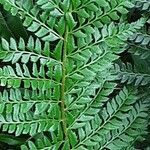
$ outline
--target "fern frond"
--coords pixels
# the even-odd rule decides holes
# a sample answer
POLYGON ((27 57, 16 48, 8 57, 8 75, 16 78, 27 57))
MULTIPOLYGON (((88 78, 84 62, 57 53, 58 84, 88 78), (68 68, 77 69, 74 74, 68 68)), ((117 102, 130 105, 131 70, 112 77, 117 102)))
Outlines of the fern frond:
POLYGON ((130 38, 129 39, 129 52, 135 55, 139 55, 141 58, 142 59, 147 59, 145 58, 149 57, 150 53, 149 51, 150 47, 150 35, 142 33, 136 33, 130 38))
POLYGON ((128 10, 126 9, 133 7, 134 5, 128 1, 119 0, 109 1, 101 0, 103 1, 97 0, 99 1, 84 1, 74 2, 73 5, 73 12, 75 12, 77 14, 79 22, 80 22, 80 26, 74 29, 73 29, 71 33, 78 34, 80 34, 87 31, 93 31, 88 29, 92 29, 92 27, 96 27, 100 28, 103 27, 104 24, 108 24, 113 20, 118 20, 119 18, 118 12, 120 14, 127 14, 128 12, 128 10), (85 21, 88 20, 88 22, 85 21))
MULTIPOLYGON (((20 148, 24 150, 31 149, 80 150, 92 150, 109 149, 113 150, 126 148, 133 142, 136 137, 141 135, 140 131, 145 131, 146 126, 147 104, 144 103, 143 97, 137 94, 137 90, 124 87, 119 90, 118 85, 115 80, 118 74, 117 70, 110 71, 113 67, 114 62, 119 58, 119 54, 123 52, 128 39, 132 36, 145 25, 147 19, 143 17, 135 22, 129 23, 122 23, 120 16, 124 16, 128 13, 129 9, 135 7, 130 1, 120 0, 35 0, 0 0, 5 10, 9 11, 13 15, 18 15, 22 20, 24 26, 32 33, 27 42, 22 38, 17 42, 13 37, 8 41, 2 37, 0 44, 0 58, 4 65, 0 69, 0 84, 5 89, 0 95, 0 123, 1 131, 17 135, 26 134, 30 136, 20 148), (37 139, 37 132, 41 136, 37 139), (138 130, 139 126, 142 130, 138 130)), ((142 82, 137 79, 136 84, 142 82)))
MULTIPOLYGON (((120 48, 129 37, 133 35, 135 31, 139 29, 145 24, 146 20, 143 18, 139 20, 138 21, 133 23, 129 25, 130 24, 120 24, 119 27, 116 27, 113 22, 110 25, 106 26, 104 26, 101 30, 95 29, 94 33, 92 33, 86 37, 82 37, 82 35, 80 34, 75 35, 79 40, 77 41, 77 45, 78 49, 76 49, 75 45, 70 46, 68 43, 68 51, 69 55, 67 56, 71 57, 74 55, 79 53, 83 51, 88 49, 91 50, 97 50, 97 54, 99 52, 100 54, 99 46, 96 46, 102 43, 106 43, 109 47, 115 47, 115 49, 111 49, 112 51, 115 50, 116 53, 120 53, 121 52, 120 48), (92 44, 92 36, 93 36, 95 41, 92 44)), ((69 42, 73 43, 74 45, 74 40, 73 36, 69 36, 69 42)))
POLYGON ((23 1, 8 0, 0 0, 0 2, 4 7, 4 9, 11 12, 13 16, 19 14, 21 19, 23 19, 24 22, 23 23, 24 26, 27 27, 27 31, 28 30, 35 33, 35 35, 39 37, 45 41, 54 41, 58 39, 63 39, 57 32, 52 29, 49 25, 44 23, 43 21, 39 16, 47 17, 48 14, 44 16, 44 12, 41 14, 39 14, 40 10, 36 5, 34 6, 33 2, 29 0, 23 1))
POLYGON ((87 121, 93 120, 95 115, 97 115, 97 114, 100 110, 99 108, 104 106, 108 98, 107 96, 112 93, 116 85, 115 83, 110 83, 105 81, 105 80, 102 82, 104 82, 101 86, 97 85, 95 84, 97 83, 93 83, 86 88, 85 91, 80 94, 79 95, 77 99, 70 104, 67 108, 69 110, 69 114, 73 117, 73 121, 69 126, 70 129, 75 129, 79 127, 83 127, 85 126, 87 121), (80 108, 81 111, 82 109, 82 113, 78 112, 80 111, 74 111, 77 110, 80 108), (83 119, 82 118, 86 118, 88 119, 84 121, 80 121, 83 119), (91 89, 92 87, 92 91, 91 89), (88 98, 87 96, 88 94, 88 98), (92 97, 93 95, 93 99, 92 97), (88 101, 88 105, 87 103, 88 101))
POLYGON ((25 42, 21 37, 18 45, 16 42, 13 38, 10 39, 10 43, 5 40, 6 39, 2 39, 1 45, 0 60, 1 58, 3 62, 10 62, 15 65, 15 70, 13 67, 9 66, 4 66, 1 70, 1 76, 0 74, 1 82, 1 86, 5 86, 6 85, 9 87, 19 88, 22 82, 24 83, 24 88, 28 88, 32 87, 32 89, 36 89, 36 88, 45 90, 46 89, 50 89, 52 86, 55 90, 55 83, 57 84, 56 86, 58 90, 59 88, 61 76, 61 65, 60 58, 58 54, 58 50, 61 49, 62 44, 58 43, 54 49, 53 56, 54 58, 50 57, 50 46, 48 42, 44 43, 43 50, 42 49, 42 43, 41 43, 38 38, 34 43, 34 38, 30 37, 27 44, 25 44, 25 42), (21 61, 22 65, 17 63, 21 61), (51 75, 51 70, 53 70, 53 72, 51 75), (40 66, 37 66, 39 62, 40 66), (29 64, 30 61, 30 66, 29 64), (59 78, 58 76, 59 73, 59 78))
MULTIPOLYGON (((132 93, 134 93, 132 90, 131 94, 126 88, 124 88, 115 99, 109 100, 111 101, 106 102, 106 108, 102 109, 94 118, 91 122, 87 120, 86 126, 82 128, 83 127, 77 126, 76 130, 73 130, 75 137, 75 132, 77 137, 78 134, 79 142, 77 140, 75 144, 75 149, 105 149, 103 148, 116 149, 114 148, 120 149, 123 147, 127 146, 135 139, 132 137, 139 135, 141 131, 138 131, 138 126, 141 122, 142 121, 144 126, 144 122, 146 122, 146 115, 145 111, 147 106, 142 102, 136 103, 137 99, 137 97, 132 93), (131 130, 136 133, 133 135, 131 132, 131 130), (117 146, 116 144, 112 143, 117 143, 117 146)), ((88 118, 84 117, 79 121, 81 122, 87 119, 88 118)))
MULTIPOLYGON (((71 73, 67 75, 66 81, 70 85, 66 87, 67 93, 67 103, 66 110, 69 110, 69 116, 74 118, 73 116, 77 117, 73 123, 74 125, 70 125, 74 127, 77 123, 80 127, 85 125, 85 123, 81 123, 81 124, 77 122, 79 120, 80 123, 80 117, 85 117, 86 112, 93 110, 93 114, 94 112, 94 108, 97 103, 98 106, 102 105, 102 103, 97 101, 97 97, 101 95, 101 91, 102 92, 106 93, 101 89, 101 85, 105 87, 107 89, 106 92, 109 96, 109 89, 111 92, 115 88, 115 84, 109 84, 107 82, 106 87, 105 86, 105 82, 109 81, 109 78, 111 78, 111 75, 107 72, 112 66, 112 62, 118 58, 119 57, 112 52, 114 51, 109 50, 108 43, 108 41, 107 43, 107 47, 105 42, 105 44, 100 44, 94 48, 99 51, 95 53, 94 49, 82 49, 81 54, 79 50, 75 51, 76 52, 71 54, 75 55, 75 57, 71 56, 67 59, 71 62, 72 62, 72 60, 77 63, 78 68, 74 70, 70 70, 71 73), (108 74, 108 76, 101 78, 96 77, 98 76, 106 76, 103 74, 108 74), (95 56, 94 60, 92 60, 92 52, 95 56), (84 103, 84 100, 88 100, 89 104, 84 103), (110 90, 107 86, 107 84, 110 86, 110 90), (86 54, 86 50, 88 55, 84 55, 82 54, 86 54), (74 95, 77 91, 78 95, 74 95), (104 52, 99 54, 98 52, 102 52, 100 51, 104 52), (83 113, 79 112, 82 110, 83 113), (83 103, 81 103, 82 101, 83 99, 83 103), (78 110, 80 107, 80 111, 78 110), (88 78, 87 76, 88 73, 88 78)), ((111 34, 107 35, 106 29, 102 29, 102 37, 105 32, 105 34, 103 38, 106 38, 104 41, 107 41, 107 38, 108 35, 108 39, 113 37, 117 39, 122 38, 122 40, 120 40, 120 45, 122 44, 124 40, 127 40, 128 35, 132 34, 132 32, 130 32, 131 28, 133 29, 133 25, 129 27, 130 26, 125 26, 125 30, 123 27, 125 25, 122 25, 122 31, 118 34, 115 30, 115 26, 114 29, 110 28, 111 24, 108 28, 114 31, 114 32, 108 32, 110 33, 114 33, 112 37, 111 36, 111 34)), ((88 121, 93 119, 93 116, 87 117, 88 121)), ((103 103, 103 100, 107 100, 107 98, 101 97, 103 103)), ((95 107, 95 114, 98 111, 95 107)), ((118 53, 116 49, 114 52, 118 53)), ((117 44, 119 45, 119 41, 117 44)), ((136 23, 139 24, 141 23, 136 23)))
MULTIPOLYGON (((118 58, 118 56, 113 54, 113 52, 118 53, 122 52, 121 51, 119 46, 121 46, 128 37, 129 36, 134 32, 135 28, 140 28, 141 25, 143 25, 144 20, 141 20, 137 22, 132 24, 133 25, 129 26, 120 25, 120 29, 118 34, 117 31, 117 30, 113 24, 112 24, 107 28, 106 26, 102 29, 101 34, 100 33, 100 32, 96 30, 95 32, 96 34, 95 39, 95 43, 89 43, 87 46, 86 38, 82 38, 80 36, 80 44, 79 46, 78 44, 78 49, 73 48, 76 50, 74 51, 68 55, 67 56, 68 60, 67 61, 75 64, 76 62, 77 69, 75 68, 71 69, 70 67, 68 74, 67 73, 67 77, 78 80, 81 79, 81 80, 84 79, 84 75, 85 77, 88 72, 90 78, 92 79, 92 75, 94 79, 95 73, 106 69, 105 67, 106 67, 111 66, 111 62, 118 58), (117 45, 114 50, 114 52, 112 48, 111 51, 108 46, 113 47, 112 44, 117 45), (83 39, 83 44, 86 43, 86 45, 81 45, 82 43, 82 39, 83 39), (102 35, 102 37, 97 35, 102 35), (122 31, 121 29, 122 26, 122 31), (105 66, 104 68, 103 65, 105 66)), ((68 51, 70 48, 68 44, 68 46, 68 51)))
POLYGON ((128 63, 127 65, 123 64, 120 66, 117 64, 115 64, 113 69, 112 70, 112 74, 116 76, 116 79, 121 81, 121 83, 125 83, 126 82, 128 84, 134 83, 135 86, 144 85, 149 84, 150 82, 150 74, 142 73, 138 72, 134 66, 134 69, 132 65, 128 63))
POLYGON ((135 4, 135 7, 141 10, 146 12, 150 12, 150 1, 148 0, 133 0, 135 4))
POLYGON ((16 62, 15 69, 14 69, 10 66, 5 66, 2 68, 0 68, 0 76, 1 86, 6 86, 10 88, 10 87, 14 88, 18 88, 21 87, 21 83, 23 82, 24 89, 25 88, 30 88, 30 86, 33 90, 38 89, 46 90, 49 89, 55 89, 55 87, 58 91, 60 84, 59 82, 54 80, 50 77, 49 78, 45 78, 46 74, 44 68, 44 66, 40 66, 39 71, 38 70, 36 64, 33 64, 33 69, 32 67, 33 72, 32 73, 32 77, 31 74, 28 68, 24 63, 21 69, 21 66, 17 63, 16 62))
POLYGON ((41 92, 36 91, 32 92, 28 90, 24 90, 14 89, 16 90, 11 89, 10 91, 5 91, 0 93, 0 120, 1 124, 0 129, 1 127, 2 131, 6 131, 9 133, 15 133, 16 136, 19 136, 21 134, 28 134, 32 135, 45 131, 49 131, 55 126, 57 126, 58 122, 58 118, 60 117, 58 108, 57 101, 52 99, 50 92, 51 91, 45 91, 47 92, 39 91, 41 92), (34 110, 34 111, 31 110, 35 109, 34 110))
MULTIPOLYGON (((50 140, 48 137, 44 136, 43 135, 41 140, 41 138, 36 139, 36 141, 35 142, 29 141, 28 141, 26 145, 24 144, 25 145, 21 145, 21 150, 34 150, 32 149, 36 150, 38 149, 39 150, 57 149, 60 149, 61 147, 62 142, 60 141, 54 144, 50 140)), ((65 146, 64 148, 61 149, 64 150, 65 150, 65 146)))
MULTIPOLYGON (((40 60, 41 64, 46 64, 51 63, 60 64, 62 63, 58 60, 59 61, 49 56, 51 55, 50 51, 50 44, 47 42, 45 42, 43 48, 41 41, 38 39, 34 40, 33 37, 30 37, 28 41, 28 43, 25 43, 24 39, 20 38, 19 42, 17 43, 14 38, 10 38, 10 42, 9 42, 2 38, 1 43, 0 59, 4 60, 3 61, 3 62, 7 62, 11 61, 12 64, 17 63, 21 58, 21 62, 26 64, 26 63, 30 61, 33 62, 38 62, 36 61, 40 60)), ((62 43, 58 43, 58 46, 57 44, 55 49, 54 47, 54 56, 56 58, 59 56, 55 55, 55 54, 57 50, 57 47, 61 48, 62 43)))

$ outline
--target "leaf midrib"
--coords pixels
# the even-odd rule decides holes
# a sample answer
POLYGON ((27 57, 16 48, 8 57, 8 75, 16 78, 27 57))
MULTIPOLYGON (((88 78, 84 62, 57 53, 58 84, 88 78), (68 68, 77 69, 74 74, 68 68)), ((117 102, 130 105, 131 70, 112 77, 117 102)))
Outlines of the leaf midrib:
POLYGON ((65 29, 64 44, 62 52, 62 76, 61 87, 61 91, 60 95, 61 97, 60 96, 61 101, 60 99, 61 114, 62 128, 64 136, 64 140, 68 139, 67 128, 67 123, 66 119, 65 106, 66 108, 65 103, 65 91, 66 75, 66 66, 67 54, 66 56, 67 52, 67 46, 69 29, 67 25, 66 25, 65 29))

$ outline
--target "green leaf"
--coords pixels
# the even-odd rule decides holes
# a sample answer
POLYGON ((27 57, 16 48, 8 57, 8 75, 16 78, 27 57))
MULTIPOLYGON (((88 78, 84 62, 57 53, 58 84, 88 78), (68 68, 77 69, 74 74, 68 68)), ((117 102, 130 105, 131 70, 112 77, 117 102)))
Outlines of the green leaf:
POLYGON ((5 50, 9 51, 9 44, 3 37, 2 39, 2 48, 5 50))
POLYGON ((60 38, 55 35, 56 34, 50 33, 50 35, 43 37, 42 40, 47 41, 54 41, 60 38))
POLYGON ((63 15, 59 10, 55 8, 54 10, 50 12, 50 16, 51 15, 55 17, 58 17, 63 15))
POLYGON ((96 0, 96 2, 99 6, 104 7, 108 6, 108 4, 106 0, 96 0))
POLYGON ((85 35, 82 31, 78 31, 74 33, 75 36, 79 38, 85 38, 86 37, 86 33, 85 35))
POLYGON ((70 13, 66 13, 66 18, 69 28, 72 29, 76 26, 77 23, 74 19, 72 14, 70 13))

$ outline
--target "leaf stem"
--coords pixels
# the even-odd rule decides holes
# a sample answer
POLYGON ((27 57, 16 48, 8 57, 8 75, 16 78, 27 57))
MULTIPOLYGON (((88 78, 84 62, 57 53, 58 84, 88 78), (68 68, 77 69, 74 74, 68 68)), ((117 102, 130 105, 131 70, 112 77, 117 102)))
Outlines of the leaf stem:
POLYGON ((62 112, 61 116, 62 122, 63 132, 65 137, 65 141, 68 137, 67 132, 67 130, 66 118, 65 111, 65 90, 66 74, 66 60, 67 56, 66 58, 67 45, 68 33, 68 28, 66 24, 65 38, 64 41, 64 45, 62 59, 62 77, 61 92, 61 114, 62 112))

